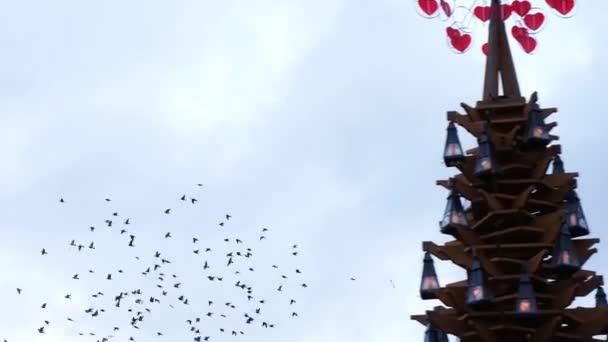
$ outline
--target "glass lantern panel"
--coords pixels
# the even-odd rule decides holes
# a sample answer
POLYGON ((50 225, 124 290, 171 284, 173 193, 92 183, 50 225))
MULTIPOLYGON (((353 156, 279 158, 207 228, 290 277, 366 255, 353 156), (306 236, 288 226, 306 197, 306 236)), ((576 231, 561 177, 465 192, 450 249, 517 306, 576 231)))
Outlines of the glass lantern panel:
POLYGON ((430 290, 439 288, 438 282, 436 277, 432 276, 427 276, 423 278, 422 285, 422 290, 430 290))
POLYGON ((457 212, 453 211, 451 217, 451 223, 457 225, 465 226, 468 224, 465 215, 461 212, 457 212))
POLYGON ((518 301, 517 310, 517 311, 522 312, 531 312, 532 310, 532 304, 530 300, 528 299, 523 299, 518 301))
POLYGON ((448 157, 459 156, 463 154, 459 144, 453 143, 451 143, 446 146, 445 155, 446 156, 448 157))
POLYGON ((451 221, 451 217, 453 210, 453 198, 449 197, 447 201, 445 209, 443 218, 441 222, 441 227, 445 227, 449 225, 451 221))
POLYGON ((559 264, 571 265, 573 263, 571 255, 569 251, 562 251, 559 256, 558 261, 559 264))
POLYGON ((477 301, 485 299, 484 298, 484 290, 482 286, 481 285, 477 285, 472 288, 470 292, 469 302, 473 302, 477 301))
POLYGON ((578 224, 578 220, 577 213, 575 212, 573 212, 568 215, 568 222, 570 226, 576 226, 578 224))
POLYGON ((543 138, 545 131, 544 127, 539 126, 535 126, 532 131, 532 135, 537 138, 543 138))
POLYGON ((587 229, 588 227, 585 219, 583 215, 581 215, 579 219, 579 222, 578 223, 580 227, 587 229))
POLYGON ((442 228, 447 227, 450 223, 450 212, 446 212, 441 222, 441 226, 442 228))
POLYGON ((490 158, 486 157, 486 158, 481 159, 479 164, 482 171, 489 170, 492 168, 492 162, 490 158))

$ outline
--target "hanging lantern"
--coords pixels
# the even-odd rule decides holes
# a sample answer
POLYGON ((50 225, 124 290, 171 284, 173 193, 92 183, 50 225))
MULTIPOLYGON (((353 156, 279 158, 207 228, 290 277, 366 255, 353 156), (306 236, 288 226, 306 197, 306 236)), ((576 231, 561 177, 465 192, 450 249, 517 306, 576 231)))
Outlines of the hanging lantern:
POLYGON ((429 252, 426 252, 423 261, 423 269, 421 282, 420 289, 420 294, 422 299, 435 299, 436 297, 433 290, 440 288, 437 275, 434 267, 434 263, 432 258, 429 252))
POLYGON ((553 160, 552 166, 553 164, 552 174, 561 174, 565 173, 564 166, 563 162, 559 156, 560 155, 556 155, 553 160))
POLYGON ((447 166, 455 166, 460 162, 464 162, 465 158, 458 135, 456 127, 453 122, 450 122, 447 129, 447 135, 444 152, 444 161, 447 166))
POLYGON ((487 134, 484 133, 478 137, 478 149, 474 171, 476 176, 481 177, 491 174, 495 173, 497 169, 495 161, 494 148, 487 134))
POLYGON ((441 330, 433 325, 428 323, 427 328, 427 329, 425 333, 425 337, 424 342, 449 342, 446 333, 441 330))
POLYGON ((608 302, 606 296, 606 294, 601 286, 600 285, 597 289, 595 296, 596 303, 595 306, 598 307, 608 307, 608 302))
POLYGON ((520 279, 517 300, 515 306, 515 310, 518 315, 527 315, 536 313, 538 309, 535 295, 533 286, 526 270, 522 274, 520 279))
POLYGON ((526 134, 524 140, 525 144, 536 144, 545 146, 552 141, 549 135, 548 130, 541 115, 541 111, 537 103, 534 103, 528 115, 527 128, 526 134))
POLYGON ((556 272, 561 273, 570 273, 580 269, 580 263, 577 256, 574 252, 572 246, 571 236, 566 222, 562 222, 560 232, 552 258, 553 259, 552 263, 556 272))
POLYGON ((475 250, 473 253, 473 261, 470 269, 468 272, 468 287, 467 291, 466 304, 471 307, 486 307, 494 303, 494 297, 487 285, 487 279, 476 252, 475 250))
POLYGON ((571 237, 577 237, 584 236, 589 234, 589 230, 583 210, 576 192, 573 190, 567 195, 566 210, 566 221, 571 237))
POLYGON ((468 226, 468 222, 466 218, 464 210, 458 194, 454 189, 452 189, 447 199, 447 202, 442 221, 440 223, 441 232, 445 234, 453 234, 457 227, 464 227, 468 226))

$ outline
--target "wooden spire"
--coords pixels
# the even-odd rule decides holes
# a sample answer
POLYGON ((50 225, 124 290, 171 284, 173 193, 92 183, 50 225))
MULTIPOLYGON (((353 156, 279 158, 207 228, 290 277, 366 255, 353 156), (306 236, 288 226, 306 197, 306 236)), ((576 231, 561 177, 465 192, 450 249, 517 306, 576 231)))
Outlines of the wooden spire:
POLYGON ((487 55, 484 86, 482 99, 484 103, 495 102, 498 97, 499 85, 501 79, 504 98, 520 100, 522 98, 519 87, 505 27, 504 22, 501 17, 501 0, 492 0, 491 12, 489 28, 488 50, 487 55))

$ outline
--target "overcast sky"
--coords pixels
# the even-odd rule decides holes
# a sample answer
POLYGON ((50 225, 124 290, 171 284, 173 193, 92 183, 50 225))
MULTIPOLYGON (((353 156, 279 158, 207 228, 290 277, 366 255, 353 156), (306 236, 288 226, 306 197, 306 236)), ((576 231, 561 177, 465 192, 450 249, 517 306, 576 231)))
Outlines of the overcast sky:
MULTIPOLYGON (((445 22, 419 18, 411 0, 99 1, 21 1, 6 3, 0 12, 0 145, 0 203, 2 218, 0 233, 0 337, 10 341, 91 342, 99 337, 78 337, 79 332, 107 335, 118 325, 115 341, 192 340, 185 319, 202 316, 201 330, 213 340, 372 342, 414 341, 423 338, 424 328, 408 318, 440 303, 420 301, 418 292, 423 240, 447 241, 437 230, 448 193, 434 183, 456 173, 442 165, 447 110, 459 110, 460 101, 473 105, 480 99, 484 60, 479 50, 484 28, 479 26, 473 51, 457 56, 445 46, 445 22), (139 332, 129 327, 127 308, 114 309, 111 299, 121 291, 141 288, 158 294, 152 275, 141 276, 157 250, 174 262, 164 267, 166 274, 177 274, 190 304, 187 308, 177 301, 172 279, 164 280, 172 295, 152 307, 139 332), (245 327, 243 313, 251 309, 239 290, 232 287, 234 275, 224 267, 224 254, 237 247, 222 240, 239 236, 255 252, 249 263, 234 265, 254 288, 254 297, 269 299, 263 315, 276 328, 245 327), (224 318, 207 319, 207 299, 237 304, 224 318), (225 275, 226 284, 212 283, 203 277, 202 262, 218 260, 210 274, 225 275), (137 235, 136 248, 127 248, 128 238, 118 232, 127 216, 132 221, 128 231, 137 235), (201 238, 200 247, 213 247, 215 255, 193 255, 192 236, 201 238), (68 245, 72 239, 85 243, 95 241, 96 250, 76 251, 68 245), (245 337, 220 336, 218 328, 246 330, 245 337), (108 311, 94 319, 82 311, 93 306, 108 311), (119 212, 114 228, 103 227, 113 212, 119 212), (179 201, 182 193, 200 200, 194 205, 179 201), (226 212, 234 217, 221 229, 217 224, 226 212), (266 240, 257 240, 263 226, 269 229, 266 240), (90 295, 102 290, 108 298, 96 300, 90 295), (35 332, 48 319, 45 336, 35 332), (300 255, 291 255, 291 245, 297 243, 300 255), (115 280, 105 281, 105 274, 113 273, 115 280), (40 257, 43 246, 50 254, 40 257), (174 238, 162 238, 170 230, 174 238), (19 297, 14 288, 25 290, 19 297)), ((594 236, 608 241, 602 218, 608 184, 604 148, 606 133, 607 30, 604 19, 608 3, 597 1, 580 7, 575 18, 563 19, 553 16, 539 36, 539 51, 530 57, 515 46, 514 58, 524 96, 538 89, 541 106, 560 108, 550 121, 558 120, 566 170, 580 172, 579 192, 594 236)), ((454 265, 437 262, 441 284, 464 279, 465 273, 454 265)), ((601 273, 608 260, 602 249, 587 266, 601 273)), ((468 149, 475 145, 460 131, 468 149)))

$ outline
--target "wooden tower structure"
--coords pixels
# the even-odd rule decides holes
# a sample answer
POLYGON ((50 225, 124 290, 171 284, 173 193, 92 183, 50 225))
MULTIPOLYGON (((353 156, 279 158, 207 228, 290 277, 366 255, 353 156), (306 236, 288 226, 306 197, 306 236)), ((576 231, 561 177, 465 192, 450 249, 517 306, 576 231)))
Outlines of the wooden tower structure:
POLYGON ((587 237, 589 230, 576 189, 577 172, 565 172, 560 156, 561 147, 553 142, 559 138, 549 133, 558 123, 544 121, 558 109, 540 108, 536 91, 527 101, 521 96, 504 24, 500 17, 500 0, 492 0, 487 59, 482 99, 473 107, 461 103, 465 114, 452 111, 447 114, 448 125, 444 159, 447 166, 457 168, 461 173, 449 179, 436 182, 449 191, 446 209, 440 225, 441 232, 455 239, 442 245, 423 241, 425 256, 420 292, 423 299, 439 300, 443 305, 411 318, 426 326, 425 342, 446 342, 448 333, 459 337, 461 342, 547 342, 604 341, 597 336, 608 334, 608 309, 601 276, 583 266, 597 250, 593 246, 600 240, 587 237), (433 258, 448 260, 467 271, 467 279, 441 287, 433 265, 433 258), (463 152, 457 133, 457 125, 478 139, 478 147, 463 152), (591 308, 571 307, 573 300, 589 294, 596 290, 596 306, 591 308), (463 209, 461 198, 467 199, 470 205, 463 209))

